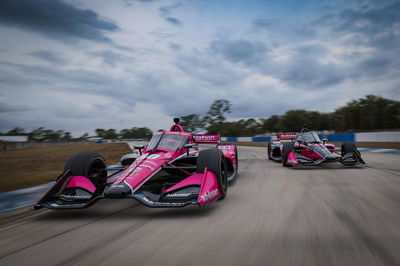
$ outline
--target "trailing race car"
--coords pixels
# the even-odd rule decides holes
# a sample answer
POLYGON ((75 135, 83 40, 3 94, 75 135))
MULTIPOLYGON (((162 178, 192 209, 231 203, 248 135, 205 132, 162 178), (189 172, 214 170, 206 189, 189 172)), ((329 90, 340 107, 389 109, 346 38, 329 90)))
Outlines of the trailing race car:
POLYGON ((358 164, 365 164, 354 142, 344 142, 341 147, 341 153, 335 152, 335 145, 326 143, 326 140, 321 141, 317 133, 315 132, 310 132, 306 129, 303 129, 301 133, 277 134, 277 140, 269 143, 267 155, 270 160, 281 161, 284 166, 309 165, 317 165, 328 162, 338 162, 350 166, 358 164))
POLYGON ((269 142, 267 148, 267 156, 269 160, 273 160, 279 162, 282 160, 281 151, 283 143, 287 142, 291 142, 294 140, 293 139, 297 138, 297 134, 295 133, 289 133, 287 134, 277 134, 276 137, 269 142))
POLYGON ((181 207, 191 204, 197 204, 201 206, 205 206, 212 202, 226 197, 228 182, 234 179, 237 173, 238 167, 237 149, 235 145, 221 145, 219 135, 194 135, 183 130, 179 123, 179 119, 174 119, 175 123, 169 131, 155 133, 147 147, 140 145, 134 147, 140 151, 140 156, 136 154, 128 154, 123 156, 118 165, 107 167, 104 158, 97 153, 87 152, 79 152, 71 156, 65 165, 64 172, 60 175, 55 184, 35 205, 35 209, 46 207, 52 209, 75 209, 88 207, 103 198, 132 198, 150 207, 181 207), (198 143, 217 143, 216 148, 199 150, 198 143))

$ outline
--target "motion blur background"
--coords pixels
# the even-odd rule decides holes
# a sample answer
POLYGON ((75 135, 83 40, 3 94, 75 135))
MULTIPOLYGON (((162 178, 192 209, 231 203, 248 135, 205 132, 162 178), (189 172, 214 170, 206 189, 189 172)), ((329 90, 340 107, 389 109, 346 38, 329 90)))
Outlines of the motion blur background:
POLYGON ((3 0, 0 6, 0 80, 0 131, 11 135, 30 134, 32 140, 61 140, 98 135, 110 138, 133 136, 146 137, 153 131, 167 128, 173 116, 185 116, 184 123, 192 129, 221 133, 225 136, 252 136, 269 132, 298 130, 304 122, 316 130, 334 130, 340 132, 366 130, 399 129, 400 69, 400 2, 395 0, 373 1, 315 0, 299 1, 293 0, 277 1, 259 0, 241 1, 235 0, 197 1, 147 0, 93 1, 71 0, 3 0))

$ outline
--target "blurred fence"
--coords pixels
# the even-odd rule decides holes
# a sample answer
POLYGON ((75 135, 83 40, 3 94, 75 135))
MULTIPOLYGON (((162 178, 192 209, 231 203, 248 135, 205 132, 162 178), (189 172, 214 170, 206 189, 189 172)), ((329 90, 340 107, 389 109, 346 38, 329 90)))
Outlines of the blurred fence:
MULTIPOLYGON (((326 138, 332 142, 400 142, 400 132, 367 132, 365 133, 355 133, 333 134, 326 135, 324 134, 320 134, 320 138, 326 138)), ((259 136, 255 137, 222 137, 221 139, 222 141, 237 142, 266 142, 271 141, 272 136, 259 136)))

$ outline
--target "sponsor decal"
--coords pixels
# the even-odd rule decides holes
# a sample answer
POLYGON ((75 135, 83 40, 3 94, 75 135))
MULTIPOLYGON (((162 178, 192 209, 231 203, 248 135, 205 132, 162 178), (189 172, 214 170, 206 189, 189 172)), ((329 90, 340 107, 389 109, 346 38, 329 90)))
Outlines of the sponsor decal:
POLYGON ((165 154, 164 157, 167 158, 171 158, 172 156, 173 155, 169 152, 165 154))
POLYGON ((147 159, 156 159, 160 157, 162 157, 158 154, 153 154, 149 156, 148 155, 147 159))
POLYGON ((142 171, 142 168, 140 167, 138 167, 136 168, 127 175, 127 176, 131 176, 131 177, 136 175, 141 169, 142 171))
POLYGON ((139 198, 141 198, 141 199, 149 204, 156 205, 166 205, 177 206, 182 205, 182 203, 174 202, 157 202, 153 201, 142 195, 140 195, 139 198))
POLYGON ((297 138, 297 134, 277 134, 277 138, 280 140, 288 140, 295 139, 297 138))
POLYGON ((218 149, 225 150, 230 150, 231 148, 231 146, 218 146, 218 149))
POLYGON ((146 163, 151 164, 154 166, 158 166, 157 163, 156 163, 152 161, 146 161, 146 163))
POLYGON ((214 197, 218 194, 218 191, 219 190, 215 189, 214 190, 206 192, 206 193, 200 196, 203 201, 206 201, 214 197))
POLYGON ((148 165, 144 164, 143 164, 140 166, 150 169, 152 171, 154 171, 154 168, 148 165))
POLYGON ((89 200, 91 197, 92 196, 78 195, 60 195, 59 198, 63 200, 89 200))
POLYGON ((288 163, 296 163, 296 161, 291 159, 290 160, 289 158, 288 163))
POLYGON ((110 187, 120 188, 124 188, 125 186, 124 185, 114 184, 110 187))
POLYGON ((217 141, 219 140, 218 136, 212 135, 194 135, 193 138, 197 141, 217 141))
POLYGON ((164 197, 171 197, 176 198, 183 197, 183 198, 187 197, 198 194, 193 192, 189 192, 187 193, 173 193, 164 195, 164 197))

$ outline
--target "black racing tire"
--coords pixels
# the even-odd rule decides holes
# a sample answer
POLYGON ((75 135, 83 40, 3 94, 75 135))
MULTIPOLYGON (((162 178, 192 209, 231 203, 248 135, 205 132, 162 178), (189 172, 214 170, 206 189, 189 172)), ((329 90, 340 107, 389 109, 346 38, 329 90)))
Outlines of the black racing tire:
POLYGON ((351 152, 357 152, 357 148, 354 142, 344 142, 343 144, 342 142, 341 151, 341 155, 343 156, 348 153, 351 152))
POLYGON ((103 179, 107 176, 106 165, 106 161, 102 156, 97 153, 93 152, 78 152, 69 157, 66 163, 64 168, 64 172, 70 170, 73 176, 84 176, 88 178, 98 187, 103 187, 103 179))
POLYGON ((285 167, 287 167, 290 166, 285 163, 290 152, 294 150, 294 143, 292 142, 288 143, 284 143, 283 145, 282 156, 282 165, 285 167))
POLYGON ((269 160, 272 160, 271 154, 272 150, 271 144, 272 145, 270 141, 267 146, 267 155, 269 160))
POLYGON ((239 165, 238 160, 239 162, 238 156, 238 152, 237 147, 238 146, 234 145, 235 149, 235 154, 236 162, 235 167, 236 165, 236 170, 238 173, 238 167, 239 165))
POLYGON ((226 160, 221 150, 217 149, 209 149, 200 151, 197 160, 197 173, 204 173, 205 168, 215 173, 217 178, 218 183, 221 193, 220 199, 224 199, 226 196, 228 184, 227 177, 228 176, 226 160))

